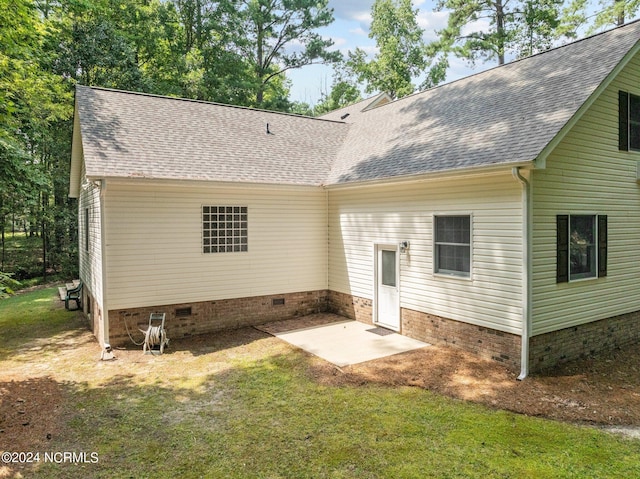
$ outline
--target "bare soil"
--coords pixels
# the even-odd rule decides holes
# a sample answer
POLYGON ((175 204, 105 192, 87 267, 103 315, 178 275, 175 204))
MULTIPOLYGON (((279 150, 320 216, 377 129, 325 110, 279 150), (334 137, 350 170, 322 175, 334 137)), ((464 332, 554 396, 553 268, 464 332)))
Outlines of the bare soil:
MULTIPOLYGON (((453 398, 484 404, 492 408, 563 421, 601 426, 630 426, 634 429, 640 427, 640 347, 616 351, 568 363, 543 375, 533 375, 523 381, 517 381, 515 373, 494 362, 482 360, 468 353, 450 347, 433 346, 348 367, 340 368, 309 355, 308 376, 325 385, 361 387, 372 384, 394 387, 405 386, 421 388, 453 398)), ((154 361, 155 357, 142 355, 140 348, 116 351, 117 368, 103 367, 98 344, 78 314, 71 323, 69 332, 38 344, 28 343, 17 359, 4 361, 0 371, 0 450, 24 451, 41 449, 64 428, 78 383, 114 381, 126 371, 133 371, 154 361)), ((225 348, 234 348, 234 354, 281 354, 294 348, 265 332, 252 328, 243 328, 209 337, 203 336, 173 342, 163 358, 162 368, 165 374, 181 374, 185 367, 185 358, 211 354, 210 364, 223 364, 225 348)), ((283 323, 281 327, 292 329, 335 319, 327 314, 283 323)))

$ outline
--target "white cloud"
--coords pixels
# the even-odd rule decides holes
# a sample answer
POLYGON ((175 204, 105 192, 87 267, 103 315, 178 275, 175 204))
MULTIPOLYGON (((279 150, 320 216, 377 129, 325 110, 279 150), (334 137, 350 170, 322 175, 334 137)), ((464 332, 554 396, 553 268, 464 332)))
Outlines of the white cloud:
POLYGON ((464 26, 461 30, 461 35, 464 36, 468 35, 474 32, 487 32, 491 29, 491 25, 488 19, 481 19, 470 23, 464 26))
POLYGON ((327 36, 323 36, 323 39, 329 39, 333 41, 333 46, 336 47, 342 47, 348 44, 348 40, 347 39, 343 37, 327 36))
POLYGON ((450 82, 484 71, 497 65, 490 63, 484 63, 476 62, 475 66, 472 66, 469 61, 452 56, 450 56, 449 59, 450 64, 447 71, 446 82, 450 82))
POLYGON ((358 18, 364 14, 370 14, 371 8, 373 4, 374 0, 329 0, 329 7, 334 8, 334 17, 337 19, 341 19, 349 21, 359 21, 358 18))
POLYGON ((448 20, 449 12, 436 12, 424 10, 418 13, 417 20, 418 24, 424 31, 424 39, 428 42, 436 41, 438 37, 436 33, 446 27, 448 20))
POLYGON ((370 27, 372 21, 372 17, 370 12, 360 12, 354 16, 354 20, 358 22, 360 24, 361 28, 368 30, 370 27))
POLYGON ((349 33, 356 35, 363 36, 368 36, 368 32, 363 29, 362 27, 357 27, 359 28, 351 29, 350 28, 349 33))

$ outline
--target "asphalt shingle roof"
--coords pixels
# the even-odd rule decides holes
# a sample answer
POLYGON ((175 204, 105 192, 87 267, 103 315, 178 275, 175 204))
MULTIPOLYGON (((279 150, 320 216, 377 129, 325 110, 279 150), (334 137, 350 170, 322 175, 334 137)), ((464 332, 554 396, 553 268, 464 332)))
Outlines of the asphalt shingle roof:
POLYGON ((355 115, 346 123, 208 103, 78 86, 76 95, 87 174, 93 177, 132 177, 310 185, 350 183, 493 165, 519 164, 534 160, 569 121, 640 39, 640 20, 609 31, 521 60, 480 73, 355 115))
POLYGON ((76 96, 87 177, 131 177, 160 179, 205 180, 303 185, 321 185, 326 178, 339 146, 344 139, 347 128, 345 124, 297 116, 202 102, 78 86, 76 96))
POLYGON ((640 38, 640 22, 636 22, 558 48, 413 95, 365 113, 352 125, 326 183, 332 184, 371 180, 465 168, 533 161, 637 42, 640 38))

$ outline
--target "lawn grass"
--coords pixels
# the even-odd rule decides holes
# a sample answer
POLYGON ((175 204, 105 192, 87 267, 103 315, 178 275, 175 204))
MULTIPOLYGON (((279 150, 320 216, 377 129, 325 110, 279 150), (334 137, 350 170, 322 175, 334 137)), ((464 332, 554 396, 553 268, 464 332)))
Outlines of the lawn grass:
POLYGON ((62 308, 57 293, 57 288, 48 288, 14 296, 4 300, 0 300, 0 360, 20 349, 26 343, 41 338, 46 339, 67 329, 70 324, 70 317, 69 312, 62 308))
MULTIPOLYGON (((48 450, 98 452, 97 464, 64 464, 42 463, 25 473, 25 477, 82 478, 416 478, 628 478, 640 476, 640 441, 621 438, 594 429, 507 413, 443 397, 417 388, 388 388, 369 384, 335 387, 318 382, 309 371, 318 360, 256 330, 244 330, 195 344, 193 350, 174 348, 161 357, 144 356, 139 352, 117 352, 122 359, 109 363, 86 359, 81 351, 58 353, 60 371, 50 372, 64 392, 64 418, 48 450)), ((30 353, 19 349, 49 334, 51 345, 78 325, 65 310, 56 309, 53 289, 16 296, 0 303, 0 339, 10 359, 0 359, 0 392, 4 367, 12 368, 12 357, 28 358, 30 353)), ((31 357, 33 362, 48 360, 47 352, 31 357)), ((97 354, 99 348, 95 344, 88 354, 97 354)))

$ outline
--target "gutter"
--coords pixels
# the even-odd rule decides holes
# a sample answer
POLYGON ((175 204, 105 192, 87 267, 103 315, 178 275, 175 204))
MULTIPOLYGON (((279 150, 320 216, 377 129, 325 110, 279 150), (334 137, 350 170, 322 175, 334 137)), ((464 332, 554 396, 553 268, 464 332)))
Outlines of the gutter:
POLYGON ((521 351, 521 372, 517 379, 521 381, 527 377, 529 372, 529 342, 531 331, 531 286, 532 282, 531 277, 531 246, 532 242, 531 237, 532 231, 530 219, 531 217, 531 184, 521 173, 519 167, 512 167, 512 177, 522 184, 522 209, 523 213, 522 228, 523 247, 522 250, 522 318, 521 351))
POLYGON ((322 185, 328 190, 364 187, 380 185, 386 185, 407 182, 420 182, 434 179, 449 178, 458 178, 470 176, 489 175, 505 171, 506 168, 517 169, 531 169, 536 167, 533 160, 528 160, 524 161, 492 165, 484 165, 419 173, 364 180, 356 180, 339 183, 333 183, 322 185))

